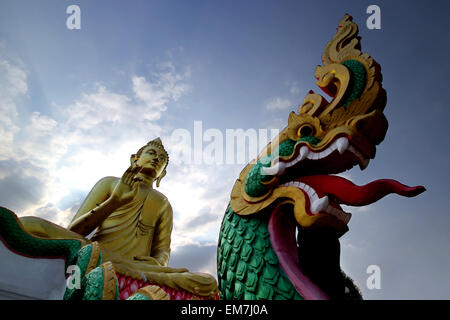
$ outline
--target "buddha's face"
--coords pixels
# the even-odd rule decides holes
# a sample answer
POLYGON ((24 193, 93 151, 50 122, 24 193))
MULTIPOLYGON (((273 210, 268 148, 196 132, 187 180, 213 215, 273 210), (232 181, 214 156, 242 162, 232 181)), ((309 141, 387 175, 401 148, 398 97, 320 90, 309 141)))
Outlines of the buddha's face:
POLYGON ((150 145, 145 148, 142 152, 139 158, 136 162, 136 164, 142 167, 141 172, 145 174, 149 175, 153 178, 157 178, 165 168, 167 161, 167 157, 164 151, 159 147, 150 145))

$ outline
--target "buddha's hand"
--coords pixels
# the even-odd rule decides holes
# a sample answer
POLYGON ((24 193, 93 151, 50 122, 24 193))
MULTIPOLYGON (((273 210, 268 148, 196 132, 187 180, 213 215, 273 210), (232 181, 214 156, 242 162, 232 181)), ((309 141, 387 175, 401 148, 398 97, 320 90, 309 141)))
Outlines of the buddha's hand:
POLYGON ((136 195, 138 189, 135 185, 143 179, 141 178, 135 178, 135 176, 142 168, 139 166, 133 166, 135 167, 130 166, 124 173, 121 178, 118 182, 113 191, 110 197, 110 200, 114 205, 121 206, 131 201, 136 195))

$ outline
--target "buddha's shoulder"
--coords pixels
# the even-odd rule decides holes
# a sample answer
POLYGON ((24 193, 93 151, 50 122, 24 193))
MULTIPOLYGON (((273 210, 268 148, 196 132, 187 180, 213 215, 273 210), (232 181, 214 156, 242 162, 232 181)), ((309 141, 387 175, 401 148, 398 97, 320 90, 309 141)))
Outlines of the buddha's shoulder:
POLYGON ((150 206, 154 208, 157 207, 163 209, 170 207, 170 203, 167 197, 162 193, 154 189, 151 189, 148 193, 145 201, 147 206, 150 206))

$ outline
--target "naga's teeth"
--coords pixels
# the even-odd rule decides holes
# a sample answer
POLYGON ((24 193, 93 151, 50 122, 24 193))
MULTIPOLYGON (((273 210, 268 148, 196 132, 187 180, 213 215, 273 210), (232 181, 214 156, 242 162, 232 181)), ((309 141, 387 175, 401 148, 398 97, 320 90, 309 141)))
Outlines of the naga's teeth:
POLYGON ((277 168, 273 167, 261 167, 261 174, 264 175, 276 175, 277 173, 277 168))
POLYGON ((315 214, 325 210, 328 206, 329 205, 329 201, 328 196, 325 196, 321 198, 316 200, 312 203, 310 208, 312 213, 315 214))
POLYGON ((344 137, 340 137, 340 138, 336 140, 337 150, 338 150, 340 154, 342 154, 346 151, 349 146, 349 143, 348 138, 344 137))
POLYGON ((362 171, 364 169, 368 166, 369 162, 369 159, 365 158, 361 153, 352 146, 350 144, 349 151, 351 152, 356 156, 358 157, 359 161, 359 165, 362 171))
POLYGON ((301 161, 305 159, 309 153, 309 151, 308 147, 304 146, 302 147, 301 148, 299 152, 299 156, 298 157, 299 161, 301 161))
POLYGON ((369 163, 369 159, 364 158, 361 162, 360 164, 359 162, 360 169, 363 170, 367 167, 369 163))
POLYGON ((272 176, 277 175, 281 175, 285 172, 286 166, 286 164, 282 162, 278 162, 273 165, 274 166, 268 167, 261 167, 261 174, 264 175, 270 175, 272 176))
POLYGON ((343 222, 347 224, 348 224, 349 220, 351 219, 352 215, 350 212, 346 212, 344 216, 342 218, 343 222))

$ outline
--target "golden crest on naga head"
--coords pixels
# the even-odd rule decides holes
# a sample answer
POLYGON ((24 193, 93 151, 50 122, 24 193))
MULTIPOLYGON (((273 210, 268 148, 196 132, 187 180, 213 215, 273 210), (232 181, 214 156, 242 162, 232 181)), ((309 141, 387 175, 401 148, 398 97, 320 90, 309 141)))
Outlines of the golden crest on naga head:
POLYGON ((375 157, 375 146, 383 141, 389 124, 383 113, 386 102, 386 91, 381 87, 382 76, 380 67, 369 54, 361 52, 360 38, 358 36, 358 26, 352 22, 352 17, 347 14, 339 23, 336 34, 326 47, 322 55, 322 65, 317 66, 315 71, 316 83, 325 93, 333 98, 330 102, 320 95, 310 91, 298 109, 298 114, 292 112, 289 118, 288 129, 286 133, 288 138, 295 140, 302 136, 301 129, 306 123, 313 132, 315 137, 321 140, 317 147, 325 145, 338 134, 347 135, 364 155, 365 161, 361 165, 365 166, 368 159, 375 157))

